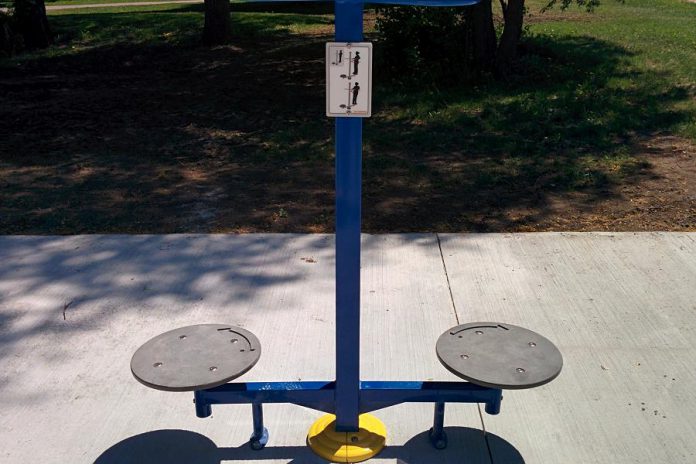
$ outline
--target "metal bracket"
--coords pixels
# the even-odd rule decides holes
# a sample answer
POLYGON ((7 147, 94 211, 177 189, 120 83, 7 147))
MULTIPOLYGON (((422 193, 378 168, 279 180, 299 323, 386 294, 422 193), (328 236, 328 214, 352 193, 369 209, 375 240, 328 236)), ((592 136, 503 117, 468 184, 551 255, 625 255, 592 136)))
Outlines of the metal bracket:
MULTIPOLYGON (((257 382, 224 384, 214 388, 194 392, 196 415, 202 418, 212 415, 212 405, 231 404, 252 404, 254 431, 250 440, 251 449, 262 449, 268 441, 268 431, 263 425, 262 403, 289 403, 328 413, 336 413, 336 381, 306 381, 304 382, 257 382)), ((430 432, 431 443, 438 449, 447 447, 447 439, 443 429, 445 403, 485 403, 485 409, 488 414, 499 414, 503 391, 466 382, 366 381, 360 382, 359 395, 359 410, 361 414, 404 403, 435 403, 434 425, 430 432)))

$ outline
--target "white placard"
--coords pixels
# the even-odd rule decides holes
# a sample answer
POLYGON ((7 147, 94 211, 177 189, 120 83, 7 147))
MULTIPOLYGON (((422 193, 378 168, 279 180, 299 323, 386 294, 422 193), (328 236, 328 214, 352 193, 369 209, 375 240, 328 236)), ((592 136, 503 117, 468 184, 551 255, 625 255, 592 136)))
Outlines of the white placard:
POLYGON ((327 87, 326 110, 329 117, 371 117, 372 71, 372 43, 326 43, 326 69, 327 87))

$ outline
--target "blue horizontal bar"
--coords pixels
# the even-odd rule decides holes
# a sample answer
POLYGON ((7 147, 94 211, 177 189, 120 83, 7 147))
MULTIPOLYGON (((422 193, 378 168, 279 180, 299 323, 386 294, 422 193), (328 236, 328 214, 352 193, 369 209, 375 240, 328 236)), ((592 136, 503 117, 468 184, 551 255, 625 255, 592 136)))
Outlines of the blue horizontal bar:
POLYGON ((196 409, 198 417, 206 417, 210 415, 210 405, 217 404, 279 403, 290 403, 329 413, 335 413, 334 398, 335 382, 252 382, 248 383, 229 383, 210 389, 195 392, 196 409))
POLYGON ((333 3, 333 0, 239 0, 232 2, 232 5, 239 3, 333 3))
MULTIPOLYGON (((445 7, 468 6, 474 5, 480 2, 480 0, 374 0, 362 2, 353 0, 335 0, 344 3, 384 4, 391 5, 417 6, 432 7, 445 7)), ((243 0, 234 3, 325 3, 334 2, 334 0, 243 0)))
MULTIPOLYGON (((220 404, 239 404, 290 403, 329 413, 335 413, 335 381, 305 381, 303 382, 267 382, 229 383, 210 389, 195 392, 196 413, 200 417, 208 417, 211 413, 211 405, 220 404)), ((502 397, 501 390, 479 386, 468 382, 364 381, 360 383, 360 413, 373 411, 403 403, 415 402, 444 403, 486 403, 486 413, 499 414, 502 397)))
POLYGON ((502 395, 501 390, 489 388, 465 382, 407 382, 371 381, 369 382, 361 382, 361 413, 377 410, 403 403, 424 402, 432 403, 439 402, 445 403, 449 402, 462 403, 486 403, 486 411, 490 414, 498 414, 502 395))

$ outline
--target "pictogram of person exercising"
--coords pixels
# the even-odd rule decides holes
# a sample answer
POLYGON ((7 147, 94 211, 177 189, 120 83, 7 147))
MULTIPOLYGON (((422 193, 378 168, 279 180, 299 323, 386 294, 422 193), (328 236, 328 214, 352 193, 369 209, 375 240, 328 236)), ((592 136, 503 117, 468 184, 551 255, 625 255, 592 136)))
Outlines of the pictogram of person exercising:
POLYGON ((358 70, 360 58, 360 52, 356 51, 355 53, 355 57, 353 59, 353 75, 358 75, 358 70))
POLYGON ((357 82, 353 85, 352 92, 352 105, 357 105, 357 100, 360 89, 359 83, 357 82))

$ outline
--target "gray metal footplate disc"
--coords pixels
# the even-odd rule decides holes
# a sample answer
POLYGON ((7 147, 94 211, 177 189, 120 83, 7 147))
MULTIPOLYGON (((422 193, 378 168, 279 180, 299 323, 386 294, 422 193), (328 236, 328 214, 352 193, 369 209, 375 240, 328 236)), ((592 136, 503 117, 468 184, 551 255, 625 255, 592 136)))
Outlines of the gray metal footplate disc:
POLYGON ((135 353, 131 361, 131 370, 135 378, 145 385, 155 389, 170 391, 192 391, 212 388, 226 383, 242 375, 252 368, 260 358, 261 348, 259 340, 249 331, 229 325, 213 324, 204 324, 180 328, 158 335, 141 346, 135 353))
POLYGON ((506 389, 522 389, 535 387, 548 383, 559 375, 563 364, 562 355, 555 345, 543 336, 524 328, 508 324, 492 322, 477 322, 457 326, 448 330, 439 337, 436 346, 437 355, 441 363, 454 374, 472 383, 487 387, 506 389))

